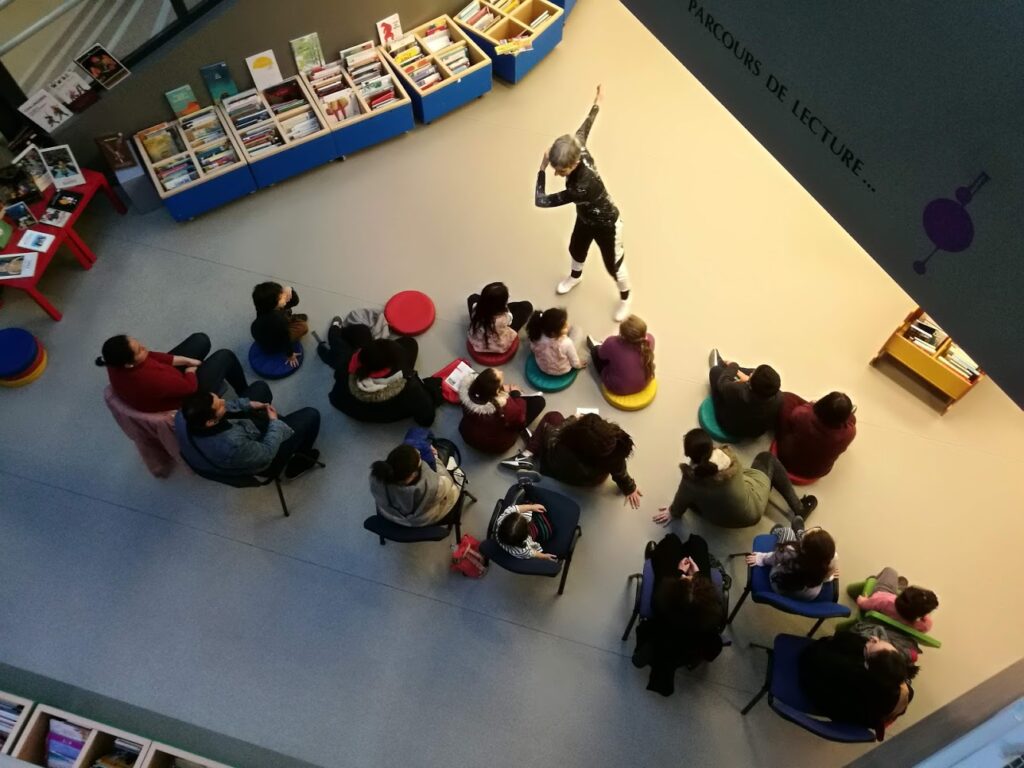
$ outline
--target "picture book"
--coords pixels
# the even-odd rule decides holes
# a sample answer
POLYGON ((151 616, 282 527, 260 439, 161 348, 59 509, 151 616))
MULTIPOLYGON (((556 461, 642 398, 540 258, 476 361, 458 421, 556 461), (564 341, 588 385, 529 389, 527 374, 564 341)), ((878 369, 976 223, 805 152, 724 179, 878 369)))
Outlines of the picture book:
POLYGON ((377 22, 376 26, 381 45, 387 46, 392 42, 402 37, 402 29, 399 15, 395 13, 377 22))
POLYGON ((446 384, 456 391, 458 390, 464 377, 468 374, 474 371, 465 361, 460 361, 458 365, 452 370, 444 380, 446 384))
POLYGON ((121 132, 96 137, 95 141, 108 164, 115 171, 134 167, 138 164, 127 139, 121 132))
POLYGON ((75 112, 80 112, 95 100, 95 94, 92 89, 92 79, 84 77, 80 68, 75 65, 72 65, 46 86, 46 90, 52 94, 55 98, 75 112))
POLYGON ((333 122, 340 122, 360 114, 359 104, 352 89, 347 88, 324 97, 323 101, 324 111, 333 122))
POLYGON ((28 207, 24 202, 17 202, 5 206, 3 214, 19 228, 24 229, 36 225, 38 222, 28 207))
POLYGON ((298 71, 304 73, 316 66, 322 66, 325 62, 318 35, 314 32, 292 40, 290 42, 298 71))
POLYGON ((186 150, 175 125, 169 123, 162 123, 140 132, 138 136, 151 162, 157 163, 175 156, 186 150))
POLYGON ((219 103, 222 98, 238 94, 238 89, 231 76, 226 62, 218 62, 201 68, 200 72, 214 104, 219 103))
POLYGON ((172 110, 177 117, 182 117, 186 115, 199 110, 200 106, 197 100, 190 84, 186 84, 177 87, 169 91, 165 92, 165 96, 172 110))
POLYGON ((34 202, 40 198, 40 192, 29 173, 21 165, 13 164, 0 169, 0 204, 5 205, 20 202, 34 202))
POLYGON ((269 49, 260 53, 255 54, 246 58, 246 63, 256 88, 262 90, 277 84, 283 80, 273 50, 269 49))
POLYGON ((0 256, 0 280, 9 280, 26 278, 34 275, 37 258, 37 254, 33 252, 26 253, 6 254, 0 256))
POLYGON ((82 193, 66 190, 61 190, 50 200, 49 207, 70 213, 75 211, 83 198, 82 193))
POLYGON ((37 91, 18 107, 19 111, 35 123, 46 132, 50 132, 72 117, 72 113, 65 107, 49 92, 41 89, 37 91))
POLYGON ((30 229, 25 232, 18 243, 18 247, 41 252, 48 249, 55 239, 54 235, 45 233, 30 229))
POLYGON ((40 150, 44 162, 53 179, 54 185, 59 189, 77 186, 85 183, 85 178, 68 145, 59 146, 40 150))
POLYGON ((14 158, 13 164, 19 166, 31 177, 34 184, 38 190, 43 191, 53 182, 37 147, 30 143, 19 155, 14 158))
POLYGON ((101 85, 105 89, 109 90, 124 80, 131 72, 118 60, 114 57, 101 45, 96 43, 75 59, 76 64, 101 85))
POLYGON ((55 227, 62 227, 66 225, 72 214, 52 207, 48 207, 39 218, 39 223, 55 227))

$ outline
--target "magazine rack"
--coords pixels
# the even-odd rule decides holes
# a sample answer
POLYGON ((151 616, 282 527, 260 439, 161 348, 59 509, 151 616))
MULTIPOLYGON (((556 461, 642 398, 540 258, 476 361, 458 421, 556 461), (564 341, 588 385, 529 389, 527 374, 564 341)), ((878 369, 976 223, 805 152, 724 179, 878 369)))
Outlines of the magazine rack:
POLYGON ((564 17, 568 17, 571 12, 576 4, 577 0, 552 0, 555 4, 563 8, 564 12, 564 17))
POLYGON ((30 700, 15 695, 0 691, 0 700, 6 704, 13 704, 21 707, 21 710, 15 722, 2 747, 0 747, 0 754, 11 754, 21 732, 30 717, 33 704, 30 700))
POLYGON ((113 749, 115 739, 122 738, 141 746, 140 759, 150 748, 151 744, 149 740, 81 717, 46 705, 37 705, 11 753, 13 757, 34 765, 45 766, 47 762, 47 738, 51 718, 59 719, 89 731, 83 747, 74 764, 74 768, 88 768, 98 759, 113 749))
POLYGON ((488 10, 496 17, 496 21, 484 31, 473 29, 460 15, 455 20, 492 60, 493 74, 510 83, 517 83, 561 42, 563 35, 565 13, 562 8, 547 0, 524 0, 507 12, 498 9, 490 3, 480 0, 478 4, 481 9, 488 10), (530 40, 531 48, 514 53, 497 54, 496 47, 504 40, 510 40, 520 37, 530 40), (549 15, 534 27, 533 22, 545 12, 549 15))

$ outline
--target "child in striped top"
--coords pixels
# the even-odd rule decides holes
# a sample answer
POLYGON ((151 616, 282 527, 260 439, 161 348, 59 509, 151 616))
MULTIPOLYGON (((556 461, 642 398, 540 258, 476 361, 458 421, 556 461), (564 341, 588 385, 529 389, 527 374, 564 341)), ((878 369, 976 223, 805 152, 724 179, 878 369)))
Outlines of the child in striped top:
POLYGON ((555 555, 543 552, 542 545, 550 539, 553 532, 550 521, 542 504, 520 504, 510 506, 501 513, 495 523, 496 537, 499 544, 504 550, 515 557, 523 559, 538 558, 557 560, 555 555))

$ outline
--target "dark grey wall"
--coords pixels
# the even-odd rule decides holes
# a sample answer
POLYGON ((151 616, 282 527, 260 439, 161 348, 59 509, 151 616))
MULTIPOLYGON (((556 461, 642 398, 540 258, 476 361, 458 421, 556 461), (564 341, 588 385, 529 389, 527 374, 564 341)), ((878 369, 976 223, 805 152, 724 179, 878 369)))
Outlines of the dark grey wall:
POLYGON ((622 0, 625 5, 722 102, 920 305, 924 306, 1018 403, 1024 407, 1024 217, 1020 214, 1024 196, 1024 104, 1019 95, 1019 54, 1024 32, 1024 5, 1010 2, 966 3, 959 0, 906 0, 896 4, 877 0, 840 4, 808 0, 769 3, 762 0, 622 0), (967 208, 976 230, 973 245, 959 254, 938 252, 922 277, 911 266, 933 249, 921 223, 924 206, 935 198, 950 198, 984 170, 992 178, 967 208), (822 142, 825 126, 837 137, 837 149, 847 147, 854 156, 845 164, 822 142))
POLYGON ((376 41, 376 21, 394 12, 399 13, 404 26, 411 28, 435 17, 445 5, 434 0, 390 0, 386 4, 364 0, 228 0, 133 69, 132 75, 111 91, 103 93, 99 102, 70 121, 53 136, 56 142, 70 144, 80 162, 89 167, 106 168, 93 141, 96 136, 117 131, 131 133, 174 116, 163 95, 169 89, 189 83, 203 107, 212 103, 198 70, 204 65, 220 61, 226 61, 240 91, 253 86, 244 61, 245 57, 270 48, 274 50, 281 72, 285 77, 295 74, 295 66, 288 40, 314 31, 318 33, 325 57, 335 59, 339 50, 369 39, 376 41))

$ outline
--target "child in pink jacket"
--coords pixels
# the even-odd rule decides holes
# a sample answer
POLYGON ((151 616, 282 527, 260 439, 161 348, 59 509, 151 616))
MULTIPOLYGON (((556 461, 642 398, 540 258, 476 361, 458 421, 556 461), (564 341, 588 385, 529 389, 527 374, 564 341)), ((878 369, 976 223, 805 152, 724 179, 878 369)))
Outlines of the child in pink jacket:
POLYGON ((938 607, 937 595, 930 590, 914 586, 906 586, 906 580, 901 578, 893 568, 886 567, 877 575, 875 589, 870 596, 857 596, 857 606, 863 611, 877 611, 922 633, 930 633, 932 626, 932 621, 929 614, 938 607))

